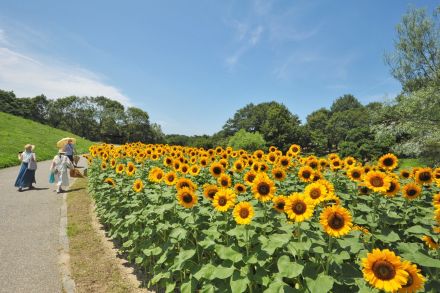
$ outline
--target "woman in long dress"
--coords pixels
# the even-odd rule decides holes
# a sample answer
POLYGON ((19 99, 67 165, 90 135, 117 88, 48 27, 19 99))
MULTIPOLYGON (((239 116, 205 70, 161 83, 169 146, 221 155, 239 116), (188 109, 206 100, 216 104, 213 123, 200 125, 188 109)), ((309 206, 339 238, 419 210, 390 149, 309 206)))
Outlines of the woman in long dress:
POLYGON ((55 174, 55 181, 57 185, 57 190, 56 188, 57 193, 59 193, 63 192, 62 186, 68 187, 69 185, 69 179, 68 170, 74 168, 73 164, 71 162, 63 150, 60 150, 59 152, 54 158, 51 165, 50 171, 55 174))
POLYGON ((21 192, 23 188, 29 187, 29 189, 34 188, 33 183, 36 183, 35 176, 35 169, 29 169, 31 163, 33 165, 36 167, 36 156, 34 152, 35 146, 30 144, 25 144, 25 151, 18 154, 18 158, 22 163, 15 183, 15 187, 21 192))

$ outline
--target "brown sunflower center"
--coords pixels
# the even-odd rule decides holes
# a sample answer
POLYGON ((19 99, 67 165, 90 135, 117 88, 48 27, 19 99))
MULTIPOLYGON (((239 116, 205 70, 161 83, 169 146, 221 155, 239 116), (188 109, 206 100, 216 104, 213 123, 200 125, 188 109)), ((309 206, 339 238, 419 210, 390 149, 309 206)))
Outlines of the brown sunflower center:
POLYGON ((377 177, 373 177, 370 182, 373 187, 382 187, 384 184, 383 178, 375 176, 377 177))
POLYGON ((210 190, 208 193, 208 197, 212 199, 213 199, 217 192, 217 190, 210 190))
POLYGON ((163 175, 160 173, 159 172, 156 176, 157 179, 162 179, 163 175))
POLYGON ((409 172, 402 172, 401 176, 402 174, 402 177, 407 178, 411 175, 410 174, 409 172))
POLYGON ((419 180, 422 181, 427 181, 431 180, 431 173, 429 172, 421 172, 418 177, 419 177, 419 180))
POLYGON ((302 176, 303 178, 307 179, 311 177, 311 173, 308 171, 303 171, 302 176))
POLYGON ((241 170, 242 169, 242 165, 241 164, 237 164, 236 167, 237 170, 241 170))
POLYGON ((414 282, 414 280, 410 272, 406 271, 408 272, 408 277, 407 282, 406 284, 401 287, 403 288, 407 288, 411 286, 414 282))
POLYGON ((239 213, 241 218, 245 219, 246 218, 250 215, 248 214, 250 214, 248 209, 246 208, 242 208, 239 213))
POLYGON ((293 210, 295 214, 300 215, 305 213, 307 208, 307 205, 302 201, 298 201, 293 204, 293 210))
POLYGON ((237 191, 239 192, 243 192, 244 190, 243 186, 239 185, 238 187, 237 185, 237 191))
POLYGON ((317 167, 317 163, 315 162, 311 162, 309 165, 310 167, 315 168, 317 167))
POLYGON ((263 182, 261 183, 259 183, 257 189, 259 194, 263 195, 264 196, 269 194, 270 192, 270 187, 267 183, 263 182))
POLYGON ((387 166, 388 167, 392 166, 394 164, 394 160, 391 158, 387 158, 383 160, 383 165, 387 166))
POLYGON ((392 183, 391 181, 390 186, 387 191, 388 192, 394 192, 396 190, 397 186, 393 181, 392 183))
POLYGON ((247 177, 249 182, 253 182, 255 178, 255 175, 250 175, 247 177))
POLYGON ((213 169, 213 173, 218 175, 221 174, 221 168, 219 167, 214 167, 213 169))
POLYGON ((186 182, 182 182, 179 184, 180 188, 187 187, 189 188, 191 186, 186 182))
POLYGON ((282 210, 284 210, 285 202, 283 201, 279 202, 276 204, 277 209, 282 210))
POLYGON ((316 189, 312 189, 310 193, 310 197, 313 199, 315 199, 319 198, 321 194, 320 190, 315 188, 316 189))
POLYGON ((353 178, 357 179, 361 177, 361 176, 360 172, 356 171, 354 171, 351 173, 353 178))
POLYGON ((171 182, 174 180, 174 176, 173 175, 169 175, 171 176, 168 176, 167 180, 171 182))
POLYGON ((372 269, 375 276, 381 280, 386 280, 384 281, 390 280, 394 278, 396 274, 396 271, 393 265, 389 262, 385 260, 378 260, 373 264, 372 269))
POLYGON ((191 195, 186 193, 187 194, 184 194, 182 198, 183 200, 183 202, 187 203, 191 203, 192 201, 192 197, 191 195))
POLYGON ((227 199, 223 197, 221 197, 220 199, 219 197, 218 204, 220 206, 225 206, 227 202, 227 199))
POLYGON ((279 179, 283 177, 283 174, 280 172, 276 172, 275 175, 276 178, 279 179))
POLYGON ((227 179, 222 179, 221 181, 221 185, 224 186, 228 186, 229 183, 227 179))
POLYGON ((410 189, 407 191, 407 195, 411 197, 411 196, 415 196, 417 193, 418 192, 414 189, 410 189))
POLYGON ((345 221, 343 215, 342 215, 338 213, 334 213, 329 217, 328 222, 328 224, 331 228, 336 230, 341 229, 344 225, 345 221))
POLYGON ((289 161, 284 159, 282 160, 281 161, 281 165, 286 166, 289 164, 289 161))

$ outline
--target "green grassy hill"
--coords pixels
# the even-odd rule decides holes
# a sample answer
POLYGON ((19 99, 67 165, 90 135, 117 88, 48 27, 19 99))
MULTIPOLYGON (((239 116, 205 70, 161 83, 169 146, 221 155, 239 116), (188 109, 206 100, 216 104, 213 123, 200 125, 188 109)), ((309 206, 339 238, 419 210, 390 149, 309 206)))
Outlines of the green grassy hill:
POLYGON ((0 168, 17 165, 21 163, 17 160, 17 153, 24 150, 24 145, 29 143, 35 145, 35 152, 39 161, 50 159, 57 153, 58 149, 56 146, 57 141, 65 137, 72 137, 76 138, 76 149, 78 153, 84 153, 88 152, 88 148, 93 142, 81 138, 66 131, 61 130, 26 119, 12 115, 0 112, 0 168))

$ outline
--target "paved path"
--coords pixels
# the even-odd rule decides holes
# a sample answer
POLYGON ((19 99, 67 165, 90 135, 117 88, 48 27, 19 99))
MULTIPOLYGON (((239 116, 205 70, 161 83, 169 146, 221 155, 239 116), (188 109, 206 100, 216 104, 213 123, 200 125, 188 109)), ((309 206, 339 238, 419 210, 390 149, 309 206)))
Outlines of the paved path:
MULTIPOLYGON (((60 209, 63 201, 61 194, 56 194, 54 185, 48 183, 50 161, 38 162, 38 168, 36 172, 36 185, 37 189, 20 192, 13 186, 20 167, 0 169, 0 292, 10 293, 21 292, 36 292, 62 292, 59 258, 60 209)), ((80 164, 84 164, 84 160, 80 164)))

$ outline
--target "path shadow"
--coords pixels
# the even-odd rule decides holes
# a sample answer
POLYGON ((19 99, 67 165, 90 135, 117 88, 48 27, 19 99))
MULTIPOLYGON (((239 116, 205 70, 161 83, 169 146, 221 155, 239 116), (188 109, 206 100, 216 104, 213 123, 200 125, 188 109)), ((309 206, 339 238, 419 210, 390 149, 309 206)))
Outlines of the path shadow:
POLYGON ((67 193, 77 191, 86 189, 83 187, 82 188, 78 188, 66 190, 62 193, 67 193))
POLYGON ((42 188, 34 187, 32 188, 26 188, 22 189, 21 193, 22 192, 32 191, 36 190, 34 191, 47 190, 51 188, 42 188))

